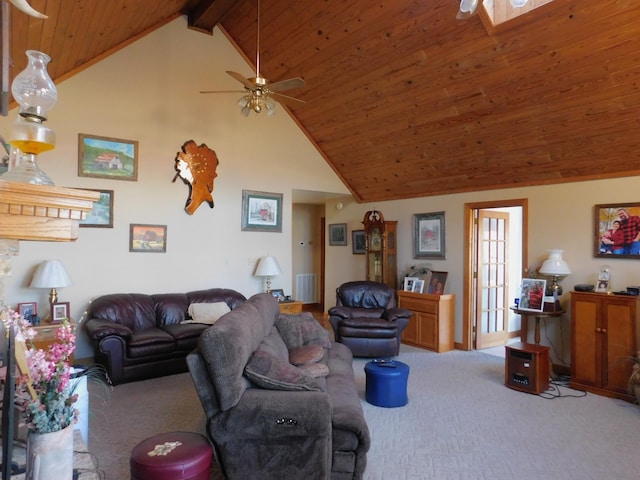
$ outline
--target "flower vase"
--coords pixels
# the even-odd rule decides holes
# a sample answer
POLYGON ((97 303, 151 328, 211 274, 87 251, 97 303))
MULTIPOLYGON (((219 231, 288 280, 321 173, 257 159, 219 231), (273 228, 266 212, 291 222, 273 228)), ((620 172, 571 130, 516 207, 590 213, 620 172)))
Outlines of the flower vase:
POLYGON ((27 439, 26 466, 26 480, 71 480, 73 477, 73 423, 67 427, 61 430, 55 432, 43 433, 29 432, 27 439))

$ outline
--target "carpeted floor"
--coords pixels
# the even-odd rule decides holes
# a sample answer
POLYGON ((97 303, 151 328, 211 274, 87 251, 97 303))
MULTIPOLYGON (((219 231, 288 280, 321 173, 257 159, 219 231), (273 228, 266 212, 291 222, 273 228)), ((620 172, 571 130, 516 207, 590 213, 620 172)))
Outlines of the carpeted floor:
MULTIPOLYGON (((411 367, 408 389, 409 404, 400 408, 379 408, 364 402, 366 359, 354 359, 354 370, 372 439, 365 480, 437 479, 442 480, 484 479, 489 480, 520 479, 598 480, 602 479, 633 480, 640 478, 640 457, 635 450, 636 437, 640 431, 640 407, 621 401, 579 392, 561 386, 541 397, 515 391, 504 386, 504 359, 478 352, 456 351, 438 354, 403 345, 399 359, 411 367)), ((91 384, 90 449, 96 456, 107 480, 129 479, 129 454, 138 442, 156 433, 177 430, 204 432, 205 417, 188 374, 182 374, 118 386, 113 389, 107 402, 103 390, 91 384)), ((222 478, 215 471, 211 479, 222 478)))

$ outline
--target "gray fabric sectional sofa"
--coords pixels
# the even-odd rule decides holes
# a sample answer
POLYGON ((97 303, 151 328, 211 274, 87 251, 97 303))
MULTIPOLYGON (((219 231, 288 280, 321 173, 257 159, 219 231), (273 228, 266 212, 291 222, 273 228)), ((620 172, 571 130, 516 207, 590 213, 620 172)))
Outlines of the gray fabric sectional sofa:
POLYGON ((187 363, 207 418, 207 433, 213 443, 218 463, 228 479, 292 480, 331 479, 362 479, 366 464, 366 455, 370 445, 370 437, 354 377, 351 351, 343 345, 331 342, 327 331, 309 314, 281 315, 277 301, 269 294, 257 294, 224 316, 200 335, 197 349, 188 355, 187 363))

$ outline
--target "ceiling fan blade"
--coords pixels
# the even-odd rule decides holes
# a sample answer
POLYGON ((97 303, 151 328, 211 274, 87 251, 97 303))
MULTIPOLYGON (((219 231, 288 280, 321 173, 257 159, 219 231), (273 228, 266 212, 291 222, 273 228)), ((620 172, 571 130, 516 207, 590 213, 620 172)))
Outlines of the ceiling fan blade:
POLYGON ((303 104, 306 103, 304 100, 302 100, 286 95, 278 93, 272 92, 271 92, 270 96, 277 101, 284 104, 289 105, 303 104))
POLYGON ((240 74, 236 72, 230 71, 226 71, 226 73, 233 77, 235 79, 240 82, 247 88, 251 89, 255 89, 256 87, 257 86, 248 79, 244 77, 240 74))
POLYGON ((283 91, 291 89, 303 87, 305 85, 305 81, 301 77, 293 78, 272 83, 268 84, 269 91, 276 92, 283 91))
POLYGON ((237 90, 227 90, 223 91, 200 91, 201 94, 221 93, 227 93, 244 94, 248 91, 245 90, 241 91, 237 90))

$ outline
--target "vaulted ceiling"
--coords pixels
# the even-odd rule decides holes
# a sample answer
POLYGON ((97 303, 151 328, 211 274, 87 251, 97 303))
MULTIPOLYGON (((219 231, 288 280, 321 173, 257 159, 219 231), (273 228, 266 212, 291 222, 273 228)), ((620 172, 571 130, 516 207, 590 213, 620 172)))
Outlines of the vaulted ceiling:
MULTIPOLYGON (((456 20, 459 0, 261 0, 260 49, 261 74, 272 81, 301 76, 307 85, 290 93, 307 103, 287 108, 353 194, 359 201, 376 201, 530 185, 548 184, 640 174, 640 2, 629 0, 555 0, 504 25, 493 28, 484 13, 465 20, 456 20)), ((30 0, 32 6, 50 17, 40 21, 11 8, 11 76, 25 68, 25 49, 43 50, 56 60, 49 66, 52 77, 59 82, 181 15, 188 15, 190 27, 208 34, 218 24, 249 60, 256 59, 256 0, 30 0)))

